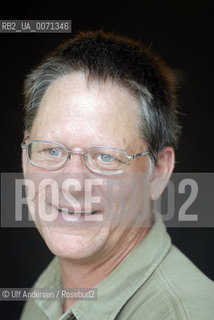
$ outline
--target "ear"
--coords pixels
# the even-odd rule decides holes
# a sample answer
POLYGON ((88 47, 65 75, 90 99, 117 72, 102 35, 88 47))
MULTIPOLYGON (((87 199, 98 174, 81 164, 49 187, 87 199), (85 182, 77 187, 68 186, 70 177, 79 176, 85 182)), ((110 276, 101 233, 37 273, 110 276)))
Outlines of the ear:
POLYGON ((167 185, 171 175, 174 168, 175 158, 174 149, 171 147, 166 147, 160 151, 158 157, 156 165, 154 169, 153 170, 152 176, 150 182, 150 192, 151 200, 156 200, 160 197, 166 186, 167 185))
MULTIPOLYGON (((25 177, 26 168, 27 160, 26 149, 22 149, 22 169, 25 177)), ((28 137, 29 139, 29 134, 26 130, 24 133, 23 141, 27 142, 28 137)))

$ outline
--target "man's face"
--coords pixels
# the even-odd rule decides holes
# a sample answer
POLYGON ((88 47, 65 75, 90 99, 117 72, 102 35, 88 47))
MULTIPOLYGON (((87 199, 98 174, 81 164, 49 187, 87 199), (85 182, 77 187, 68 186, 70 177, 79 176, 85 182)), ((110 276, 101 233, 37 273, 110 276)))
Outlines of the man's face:
MULTIPOLYGON (((85 166, 81 156, 76 154, 71 157, 62 169, 50 171, 32 166, 26 159, 25 150, 23 156, 23 170, 26 178, 30 176, 35 182, 36 190, 33 202, 38 210, 35 214, 35 222, 38 229, 51 251, 58 256, 73 259, 92 259, 102 256, 108 256, 114 252, 119 252, 141 237, 143 229, 138 227, 132 228, 134 219, 149 214, 150 195, 149 168, 150 164, 148 156, 143 156, 130 161, 125 173, 115 176, 103 176, 90 172, 85 166), (46 213, 54 212, 56 218, 52 224, 41 217, 38 202, 42 199, 41 193, 45 191, 38 187, 44 177, 53 179, 59 186, 58 193, 50 192, 50 188, 46 188, 44 197, 46 213), (85 181, 95 181, 91 194, 98 199, 91 206, 91 213, 85 213, 90 197, 85 197, 88 192, 85 181), (73 177, 77 183, 69 188, 64 188, 62 182, 73 177), (69 195, 77 201, 81 208, 75 208, 74 202, 69 202, 69 195), (80 211, 76 216, 72 214, 72 207, 80 211), (61 212, 60 208, 67 208, 70 213, 61 212), (83 218, 93 216, 94 222, 83 218), (103 221, 96 221, 96 217, 101 217, 103 221), (119 223, 115 223, 118 217, 119 223)), ((128 154, 140 153, 147 150, 144 142, 137 133, 138 107, 138 102, 126 89, 110 81, 103 82, 96 80, 88 82, 84 73, 77 72, 58 79, 49 86, 42 100, 32 128, 30 140, 45 140, 54 141, 65 145, 68 150, 82 151, 93 146, 99 146, 114 147, 126 150, 128 154)))

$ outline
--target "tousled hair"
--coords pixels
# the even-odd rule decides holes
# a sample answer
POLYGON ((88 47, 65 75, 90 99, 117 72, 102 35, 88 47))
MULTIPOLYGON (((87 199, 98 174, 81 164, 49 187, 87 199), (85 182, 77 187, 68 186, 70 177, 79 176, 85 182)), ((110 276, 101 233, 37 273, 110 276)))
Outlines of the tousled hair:
POLYGON ((151 158, 155 163, 158 153, 166 146, 171 146, 176 149, 180 132, 180 127, 178 123, 177 112, 178 107, 176 99, 174 79, 170 70, 161 59, 152 53, 151 50, 144 46, 141 42, 135 41, 123 36, 119 36, 101 31, 94 32, 81 32, 72 38, 67 40, 46 56, 37 67, 32 70, 26 77, 24 85, 24 97, 25 117, 24 121, 25 129, 30 133, 32 126, 43 96, 51 83, 61 77, 76 71, 83 71, 88 75, 88 79, 112 80, 128 89, 139 101, 139 109, 140 115, 138 123, 138 129, 140 134, 145 141, 150 152, 151 158))

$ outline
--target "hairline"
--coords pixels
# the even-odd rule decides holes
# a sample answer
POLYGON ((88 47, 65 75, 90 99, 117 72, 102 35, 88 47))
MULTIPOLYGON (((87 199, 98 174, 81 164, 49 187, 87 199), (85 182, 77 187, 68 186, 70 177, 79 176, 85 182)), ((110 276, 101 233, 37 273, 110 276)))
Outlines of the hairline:
MULTIPOLYGON (((29 102, 26 108, 28 112, 34 110, 35 112, 33 118, 31 122, 31 126, 25 128, 30 135, 32 128, 40 107, 42 100, 48 89, 52 84, 65 76, 71 75, 75 73, 84 73, 86 77, 87 82, 88 86, 92 81, 97 81, 95 80, 101 81, 105 84, 108 81, 116 84, 122 88, 126 89, 132 96, 137 101, 138 105, 137 111, 139 115, 136 126, 137 132, 140 138, 147 144, 144 134, 143 135, 142 121, 145 116, 149 119, 150 115, 148 109, 148 104, 151 103, 152 97, 150 93, 147 88, 137 83, 136 81, 127 79, 122 80, 112 77, 109 75, 106 77, 102 75, 95 74, 94 72, 90 72, 86 69, 79 69, 70 67, 66 69, 68 70, 63 70, 63 73, 58 73, 49 74, 53 77, 51 79, 47 79, 48 74, 45 74, 46 78, 39 83, 38 87, 34 88, 34 91, 36 91, 36 96, 31 93, 33 100, 29 102), (35 103, 36 98, 40 93, 39 103, 35 103), (40 86, 40 91, 35 90, 40 86), (45 91, 44 88, 45 83, 46 85, 45 91), (42 90, 42 95, 40 94, 42 90)), ((68 67, 67 65, 64 66, 68 67)))

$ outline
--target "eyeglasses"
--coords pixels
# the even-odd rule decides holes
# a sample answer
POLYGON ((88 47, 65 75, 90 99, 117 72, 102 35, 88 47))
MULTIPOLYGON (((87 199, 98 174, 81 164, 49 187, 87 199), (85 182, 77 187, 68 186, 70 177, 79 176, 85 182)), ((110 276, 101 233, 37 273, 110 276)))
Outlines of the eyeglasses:
POLYGON ((62 168, 71 157, 75 154, 81 155, 84 162, 87 168, 91 171, 98 174, 105 175, 115 175, 123 173, 126 169, 128 165, 128 161, 136 158, 142 156, 149 154, 148 151, 136 154, 128 155, 126 151, 117 148, 97 146, 89 148, 83 151, 72 151, 68 150, 65 146, 61 144, 56 142, 38 140, 34 140, 26 143, 24 141, 21 145, 22 149, 27 149, 27 158, 30 163, 34 166, 48 170, 54 170, 62 168))

